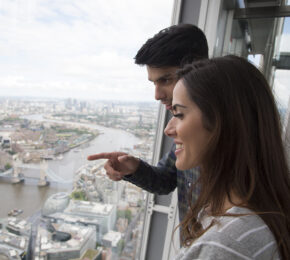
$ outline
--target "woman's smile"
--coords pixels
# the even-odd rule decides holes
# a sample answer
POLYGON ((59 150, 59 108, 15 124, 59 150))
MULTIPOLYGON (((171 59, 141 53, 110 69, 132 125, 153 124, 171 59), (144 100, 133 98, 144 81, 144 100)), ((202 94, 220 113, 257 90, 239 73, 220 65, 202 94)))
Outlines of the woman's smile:
POLYGON ((181 151, 182 153, 184 146, 183 148, 183 144, 177 143, 176 144, 176 148, 175 153, 176 157, 181 151))
POLYGON ((209 132, 204 128, 202 120, 202 113, 198 106, 188 97, 187 91, 182 81, 178 81, 174 89, 173 94, 173 107, 172 105, 173 118, 169 121, 164 133, 173 138, 176 145, 175 156, 176 154, 176 167, 181 170, 190 169, 197 166, 201 163, 202 155, 209 138, 209 132))

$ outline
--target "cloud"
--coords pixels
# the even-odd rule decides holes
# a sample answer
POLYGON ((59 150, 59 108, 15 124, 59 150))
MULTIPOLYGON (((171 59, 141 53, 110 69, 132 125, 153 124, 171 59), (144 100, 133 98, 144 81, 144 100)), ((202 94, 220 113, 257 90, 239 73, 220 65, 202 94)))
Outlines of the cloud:
POLYGON ((2 95, 15 93, 19 94, 20 89, 28 89, 30 94, 63 95, 77 95, 91 97, 92 92, 100 97, 110 91, 110 94, 116 93, 122 98, 131 98, 142 93, 141 99, 146 97, 152 101, 152 88, 148 87, 146 72, 141 68, 135 65, 133 58, 137 51, 146 40, 165 27, 169 26, 173 4, 172 0, 138 0, 110 0, 106 1, 100 0, 41 0, 19 1, 1 0, 0 7, 0 86, 2 95), (100 89, 100 93, 95 92, 100 89))

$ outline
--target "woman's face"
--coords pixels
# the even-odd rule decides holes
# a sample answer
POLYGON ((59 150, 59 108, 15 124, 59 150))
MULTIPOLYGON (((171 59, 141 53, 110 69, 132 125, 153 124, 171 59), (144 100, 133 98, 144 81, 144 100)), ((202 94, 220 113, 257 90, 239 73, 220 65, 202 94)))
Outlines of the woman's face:
POLYGON ((176 154, 176 167, 181 170, 184 170, 196 167, 197 166, 201 166, 202 162, 202 154, 204 151, 209 138, 210 134, 203 126, 202 119, 202 113, 198 106, 192 101, 190 99, 186 89, 181 80, 179 80, 176 85, 173 92, 173 100, 172 104, 173 110, 173 117, 168 123, 165 129, 165 134, 173 138, 176 145, 175 156, 176 154))

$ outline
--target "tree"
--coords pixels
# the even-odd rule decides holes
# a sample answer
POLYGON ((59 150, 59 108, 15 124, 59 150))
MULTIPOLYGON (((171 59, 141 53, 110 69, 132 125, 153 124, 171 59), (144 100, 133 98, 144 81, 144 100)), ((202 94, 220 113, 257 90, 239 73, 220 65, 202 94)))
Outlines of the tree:
POLYGON ((71 198, 77 200, 82 200, 86 201, 87 200, 86 195, 84 191, 75 191, 71 193, 71 198))
POLYGON ((12 168, 12 165, 10 163, 6 163, 5 166, 5 170, 8 170, 12 168))
POLYGON ((117 217, 120 218, 126 218, 128 221, 129 224, 132 218, 132 212, 128 209, 125 210, 118 210, 117 213, 117 217))
POLYGON ((126 210, 125 211, 125 218, 128 219, 128 223, 130 223, 132 218, 132 212, 128 209, 126 210))

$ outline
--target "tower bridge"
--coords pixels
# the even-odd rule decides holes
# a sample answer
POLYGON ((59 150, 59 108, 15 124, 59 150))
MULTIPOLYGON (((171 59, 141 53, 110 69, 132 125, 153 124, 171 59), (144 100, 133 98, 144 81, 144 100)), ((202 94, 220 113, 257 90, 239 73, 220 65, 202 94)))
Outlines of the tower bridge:
POLYGON ((60 184, 70 184, 74 181, 72 180, 67 180, 59 176, 59 175, 49 168, 45 160, 44 160, 39 164, 26 164, 22 163, 19 159, 17 159, 13 161, 13 167, 7 171, 3 173, 0 173, 0 177, 9 178, 12 183, 18 183, 23 181, 27 178, 31 178, 27 176, 23 176, 25 175, 21 174, 21 169, 28 169, 39 170, 39 173, 38 186, 45 186, 49 184, 49 182, 54 182, 60 184))

